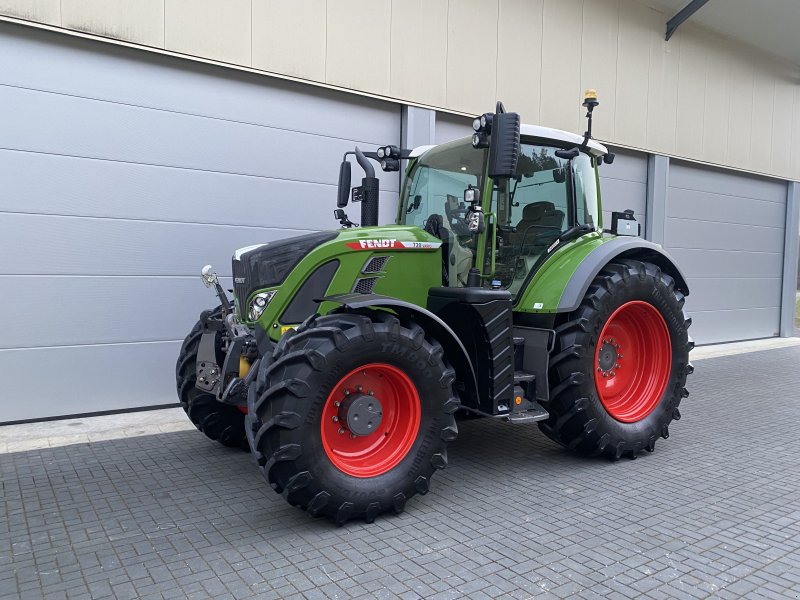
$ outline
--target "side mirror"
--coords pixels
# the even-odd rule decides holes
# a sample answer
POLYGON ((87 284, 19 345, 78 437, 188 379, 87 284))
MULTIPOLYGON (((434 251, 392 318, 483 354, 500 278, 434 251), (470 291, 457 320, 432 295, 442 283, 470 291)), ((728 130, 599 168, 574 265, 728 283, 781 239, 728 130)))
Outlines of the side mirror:
POLYGON ((483 233, 485 229, 485 221, 483 212, 479 210, 469 212, 467 219, 469 233, 478 234, 483 233))
POLYGON ((518 113, 498 112, 493 117, 491 125, 491 136, 490 140, 488 174, 492 179, 515 177, 520 153, 520 117, 518 113))
POLYGON ((346 207, 350 196, 351 180, 351 165, 348 160, 343 160, 340 166, 338 185, 337 207, 342 208, 346 207))

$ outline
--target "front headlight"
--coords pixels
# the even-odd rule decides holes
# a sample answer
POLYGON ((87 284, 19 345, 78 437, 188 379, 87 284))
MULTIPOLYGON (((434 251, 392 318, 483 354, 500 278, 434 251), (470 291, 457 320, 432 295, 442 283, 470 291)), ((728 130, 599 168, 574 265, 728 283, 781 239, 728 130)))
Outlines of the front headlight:
POLYGON ((277 290, 270 290, 272 291, 263 292, 256 294, 251 301, 249 308, 248 316, 250 321, 255 321, 259 318, 274 296, 277 290))

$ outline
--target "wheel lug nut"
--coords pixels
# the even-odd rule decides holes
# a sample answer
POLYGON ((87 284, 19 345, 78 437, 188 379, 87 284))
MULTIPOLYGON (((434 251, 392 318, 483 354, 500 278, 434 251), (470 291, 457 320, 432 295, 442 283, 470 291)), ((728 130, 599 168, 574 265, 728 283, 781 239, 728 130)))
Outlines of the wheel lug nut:
POLYGON ((354 433, 353 435, 351 432, 350 437, 352 439, 354 439, 356 437, 354 433))
POLYGON ((607 372, 603 372, 602 375, 605 379, 606 378, 608 377, 608 373, 607 372))
POLYGON ((333 422, 338 422, 339 419, 338 416, 333 416, 332 419, 333 422))
POLYGON ((345 390, 345 396, 349 396, 350 395, 350 391, 349 390, 345 390))
POLYGON ((335 401, 334 404, 334 406, 338 408, 339 406, 340 408, 341 403, 339 401, 335 401))
POLYGON ((612 371, 610 372, 609 373, 609 377, 612 377, 612 379, 615 375, 616 374, 612 371))
POLYGON ((374 391, 370 391, 372 390, 368 391, 368 395, 373 396, 374 396, 374 391))
POLYGON ((342 428, 339 428, 338 433, 340 434, 344 434, 345 432, 346 431, 342 428))
POLYGON ((602 372, 602 368, 600 367, 598 367, 597 370, 598 372, 602 372))
POLYGON ((616 364, 615 367, 616 369, 620 369, 620 365, 618 364, 616 364))

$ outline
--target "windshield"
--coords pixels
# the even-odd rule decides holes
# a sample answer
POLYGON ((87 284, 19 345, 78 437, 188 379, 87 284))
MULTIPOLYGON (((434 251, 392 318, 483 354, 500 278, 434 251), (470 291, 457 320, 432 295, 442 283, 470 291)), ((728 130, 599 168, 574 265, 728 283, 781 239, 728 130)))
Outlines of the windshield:
POLYGON ((410 171, 401 202, 399 223, 419 226, 443 241, 448 260, 443 269, 443 285, 464 286, 475 254, 476 242, 475 235, 470 233, 466 221, 467 207, 464 202, 464 192, 471 186, 481 189, 486 151, 474 149, 471 144, 471 139, 454 141, 435 148, 420 157, 410 171))
POLYGON ((551 146, 523 143, 515 178, 499 181, 494 190, 492 210, 496 212, 498 233, 496 247, 495 277, 515 295, 539 259, 562 233, 574 225, 587 224, 594 228, 599 226, 596 171, 589 156, 582 153, 571 161, 557 157, 555 153, 558 148, 551 146))
POLYGON ((463 203, 463 193, 469 186, 480 187, 481 183, 485 151, 474 149, 469 141, 459 140, 432 149, 419 158, 409 174, 402 201, 400 223, 424 227, 429 218, 433 215, 447 216, 447 212, 463 203))

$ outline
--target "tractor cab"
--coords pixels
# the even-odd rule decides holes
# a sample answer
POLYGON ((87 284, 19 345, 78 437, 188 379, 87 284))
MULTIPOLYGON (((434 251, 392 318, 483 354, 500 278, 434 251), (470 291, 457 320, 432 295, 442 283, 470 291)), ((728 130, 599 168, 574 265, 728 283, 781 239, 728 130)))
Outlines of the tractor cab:
POLYGON ((512 177, 488 178, 486 174, 489 150, 475 147, 470 137, 433 147, 424 147, 410 153, 411 164, 402 194, 398 215, 398 224, 418 226, 443 241, 443 286, 466 287, 470 267, 480 267, 486 283, 508 290, 515 296, 523 289, 526 281, 557 240, 571 230, 584 234, 602 228, 597 166, 608 151, 593 139, 581 149, 582 138, 572 133, 522 124, 518 160, 512 177), (470 227, 470 213, 475 209, 464 197, 474 195, 474 190, 485 190, 479 209, 485 215, 483 227, 470 227))

